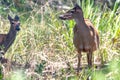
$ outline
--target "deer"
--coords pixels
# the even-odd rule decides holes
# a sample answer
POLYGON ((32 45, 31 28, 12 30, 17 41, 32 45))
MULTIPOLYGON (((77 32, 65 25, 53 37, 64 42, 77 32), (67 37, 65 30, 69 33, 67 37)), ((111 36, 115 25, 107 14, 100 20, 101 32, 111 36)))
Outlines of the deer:
POLYGON ((17 31, 21 30, 20 29, 20 25, 19 18, 17 15, 14 17, 14 19, 9 15, 8 14, 8 19, 10 23, 10 28, 8 33, 6 34, 0 34, 0 56, 1 54, 0 59, 1 63, 4 62, 2 63, 6 62, 6 59, 4 58, 3 57, 5 53, 6 53, 9 48, 13 43, 16 37, 17 31))
POLYGON ((81 59, 82 55, 81 52, 86 52, 87 54, 87 59, 88 67, 91 68, 92 68, 92 58, 93 52, 97 50, 99 47, 99 37, 98 32, 95 28, 92 23, 89 19, 84 19, 84 17, 82 9, 78 4, 75 4, 73 8, 64 13, 59 16, 60 19, 63 20, 70 20, 74 19, 74 20, 76 23, 73 29, 73 35, 74 33, 73 39, 73 43, 78 53, 78 60, 77 69, 77 73, 79 73, 79 69, 81 64, 81 59))

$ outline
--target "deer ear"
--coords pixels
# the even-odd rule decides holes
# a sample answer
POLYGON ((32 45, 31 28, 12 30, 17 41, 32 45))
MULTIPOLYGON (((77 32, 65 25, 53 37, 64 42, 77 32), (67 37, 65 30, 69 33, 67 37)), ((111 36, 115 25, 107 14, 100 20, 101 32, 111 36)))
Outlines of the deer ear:
POLYGON ((83 9, 76 3, 74 6, 76 9, 83 9))
POLYGON ((13 20, 11 16, 9 15, 8 14, 8 18, 10 21, 13 20))
POLYGON ((75 7, 79 6, 77 3, 73 6, 75 7))
POLYGON ((14 18, 15 20, 19 20, 19 18, 17 14, 14 18))

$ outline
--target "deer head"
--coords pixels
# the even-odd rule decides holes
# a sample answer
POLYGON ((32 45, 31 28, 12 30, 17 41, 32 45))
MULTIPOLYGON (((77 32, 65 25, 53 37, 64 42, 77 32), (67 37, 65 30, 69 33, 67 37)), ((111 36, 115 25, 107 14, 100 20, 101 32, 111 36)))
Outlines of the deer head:
POLYGON ((59 16, 60 19, 65 20, 69 20, 78 18, 78 16, 83 16, 83 12, 81 8, 78 4, 75 4, 74 8, 73 8, 69 10, 65 13, 59 16))
POLYGON ((9 15, 8 14, 8 18, 9 20, 11 25, 11 29, 15 31, 19 31, 20 30, 20 26, 19 17, 16 15, 14 18, 14 19, 9 15))

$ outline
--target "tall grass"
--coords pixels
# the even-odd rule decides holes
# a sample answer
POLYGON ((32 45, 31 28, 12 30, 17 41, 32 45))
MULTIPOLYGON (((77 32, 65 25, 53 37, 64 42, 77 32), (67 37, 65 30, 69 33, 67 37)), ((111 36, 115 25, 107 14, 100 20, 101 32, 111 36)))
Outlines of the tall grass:
MULTIPOLYGON (((35 7, 33 11, 26 13, 19 13, 21 20, 21 29, 18 33, 15 41, 13 45, 10 47, 5 56, 10 60, 21 64, 24 65, 27 63, 31 63, 33 61, 37 62, 37 64, 41 63, 43 59, 44 60, 46 61, 46 65, 44 66, 48 66, 50 62, 56 63, 63 62, 69 62, 71 66, 71 64, 75 64, 74 61, 75 58, 77 53, 73 45, 72 39, 73 37, 73 30, 72 32, 75 23, 73 20, 69 21, 63 21, 59 20, 58 16, 64 11, 60 10, 55 10, 51 8, 47 5, 45 5, 45 8, 41 7, 41 9, 39 6, 35 7), (42 10, 45 9, 44 11, 42 10)), ((108 63, 108 67, 97 71, 93 70, 82 70, 80 75, 78 76, 75 75, 75 71, 74 70, 73 72, 71 67, 71 71, 65 71, 60 70, 55 74, 60 74, 55 77, 53 78, 60 80, 66 80, 67 77, 68 79, 69 80, 75 80, 79 79, 86 80, 87 78, 91 78, 93 80, 101 80, 108 79, 119 80, 119 73, 120 51, 119 47, 120 47, 120 19, 120 14, 116 15, 114 10, 103 11, 99 8, 98 7, 93 5, 93 2, 90 2, 90 0, 87 0, 85 4, 84 0, 82 3, 78 2, 81 6, 83 10, 85 18, 89 18, 94 25, 96 29, 98 29, 99 34, 100 38, 100 47, 98 51, 94 53, 94 56, 99 56, 103 63, 107 62, 108 63), (64 72, 64 76, 60 73, 64 72), (68 76, 68 72, 70 72, 70 74, 68 76), (74 75, 72 76, 70 76, 70 75, 74 75)), ((3 20, 2 18, 0 21, 1 34, 3 32, 7 33, 10 25, 7 23, 9 23, 7 19, 3 20)), ((15 74, 16 77, 21 74, 19 77, 25 78, 20 80, 28 80, 23 76, 27 76, 20 71, 17 71, 16 76, 15 74)), ((16 80, 14 77, 14 73, 10 80, 16 80)), ((47 80, 48 79, 53 77, 47 76, 47 80)), ((83 60, 81 61, 85 62, 87 61, 85 57, 85 61, 83 60)), ((83 53, 83 57, 87 56, 83 53)), ((42 77, 44 76, 40 75, 38 76, 42 77)), ((72 5, 71 3, 71 9, 73 6, 72 5)), ((9 76, 5 76, 8 77, 9 79, 9 76)))

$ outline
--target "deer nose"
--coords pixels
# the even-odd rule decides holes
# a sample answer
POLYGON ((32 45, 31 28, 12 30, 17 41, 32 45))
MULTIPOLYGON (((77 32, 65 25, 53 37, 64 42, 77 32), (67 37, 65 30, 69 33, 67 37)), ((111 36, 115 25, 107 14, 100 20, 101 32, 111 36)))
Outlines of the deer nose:
POLYGON ((20 30, 19 26, 16 26, 16 30, 19 31, 20 30))

